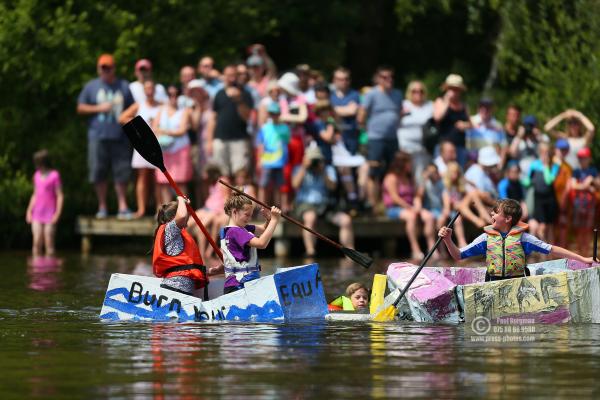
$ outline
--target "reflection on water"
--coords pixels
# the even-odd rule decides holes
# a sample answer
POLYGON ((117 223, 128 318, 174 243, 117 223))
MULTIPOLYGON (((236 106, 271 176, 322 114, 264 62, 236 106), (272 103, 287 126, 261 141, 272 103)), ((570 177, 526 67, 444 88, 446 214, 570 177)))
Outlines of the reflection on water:
MULTIPOLYGON (((97 320, 100 306, 111 272, 151 275, 148 260, 131 257, 93 256, 85 259, 75 255, 53 260, 28 259, 23 255, 8 254, 3 256, 5 272, 0 301, 0 398, 152 398, 156 399, 233 398, 313 399, 364 398, 548 397, 593 397, 600 389, 597 379, 600 372, 600 325, 535 326, 535 341, 526 343, 481 343, 470 341, 471 332, 462 326, 406 323, 368 323, 305 321, 291 324, 189 323, 108 323, 97 320)), ((385 263, 381 262, 371 271, 335 260, 322 264, 322 276, 328 298, 338 295, 348 283, 358 280, 369 284, 373 273, 383 271, 385 263)), ((272 271, 276 263, 267 263, 265 273, 272 271)))

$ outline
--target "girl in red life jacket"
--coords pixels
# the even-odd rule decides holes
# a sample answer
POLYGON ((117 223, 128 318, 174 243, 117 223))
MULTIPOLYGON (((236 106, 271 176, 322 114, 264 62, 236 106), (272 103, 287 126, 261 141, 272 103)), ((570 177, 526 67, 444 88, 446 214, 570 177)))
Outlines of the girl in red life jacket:
POLYGON ((194 289, 205 288, 208 282, 204 263, 195 240, 185 229, 189 216, 186 205, 189 200, 179 196, 176 201, 163 204, 159 209, 157 215, 158 226, 155 233, 153 256, 153 269, 155 276, 163 278, 160 287, 191 295, 194 289))

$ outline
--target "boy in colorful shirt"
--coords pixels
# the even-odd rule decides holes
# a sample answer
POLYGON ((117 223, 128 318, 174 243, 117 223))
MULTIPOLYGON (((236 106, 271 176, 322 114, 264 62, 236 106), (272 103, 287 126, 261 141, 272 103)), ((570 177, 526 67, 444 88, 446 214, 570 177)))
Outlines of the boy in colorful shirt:
POLYGON ((484 228, 485 233, 481 234, 470 244, 460 249, 455 245, 452 239, 452 229, 443 226, 438 234, 443 240, 450 254, 455 261, 474 256, 485 255, 487 268, 486 281, 491 281, 528 276, 526 257, 533 252, 537 252, 554 256, 572 259, 588 264, 593 262, 592 257, 585 257, 558 246, 548 244, 534 236, 526 233, 527 225, 520 222, 522 211, 520 204, 516 201, 511 199, 499 200, 491 213, 492 224, 484 228))

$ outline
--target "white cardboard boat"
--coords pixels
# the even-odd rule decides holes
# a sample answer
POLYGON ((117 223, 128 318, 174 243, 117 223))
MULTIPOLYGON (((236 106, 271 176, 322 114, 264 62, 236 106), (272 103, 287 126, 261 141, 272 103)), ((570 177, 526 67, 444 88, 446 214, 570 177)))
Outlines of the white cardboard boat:
POLYGON ((100 319, 113 321, 130 320, 140 320, 163 321, 167 320, 190 321, 257 321, 261 322, 290 321, 302 319, 323 319, 328 312, 318 263, 288 268, 278 268, 275 274, 262 277, 256 280, 246 283, 244 289, 206 301, 199 298, 159 287, 162 279, 144 276, 121 274, 112 274, 100 314, 100 319))

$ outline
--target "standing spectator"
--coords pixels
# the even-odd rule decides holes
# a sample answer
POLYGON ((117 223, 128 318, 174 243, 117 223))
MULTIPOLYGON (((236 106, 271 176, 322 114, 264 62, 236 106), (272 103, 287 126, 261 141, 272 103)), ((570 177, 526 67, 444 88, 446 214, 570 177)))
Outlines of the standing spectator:
POLYGON ((455 145, 457 153, 457 159, 461 167, 465 167, 467 160, 467 156, 465 136, 465 131, 471 127, 468 110, 466 105, 462 99, 463 94, 467 89, 461 76, 456 74, 449 74, 442 86, 445 95, 436 99, 434 103, 433 117, 439 128, 440 141, 447 140, 451 142, 455 145))
POLYGON ((61 180, 59 172, 55 169, 51 169, 47 150, 40 150, 34 154, 33 159, 36 171, 33 177, 33 181, 34 191, 30 199, 26 214, 26 220, 31 226, 33 238, 32 252, 33 256, 41 256, 44 248, 46 256, 53 256, 55 252, 55 247, 54 242, 56 229, 56 225, 60 217, 62 211, 64 199, 61 180))
POLYGON ((253 86, 249 84, 250 82, 250 75, 247 67, 245 63, 239 63, 237 66, 237 83, 239 87, 243 88, 251 94, 255 107, 259 104, 261 97, 258 92, 253 86))
POLYGON ((201 81, 205 89, 208 93, 210 97, 213 102, 217 93, 224 87, 224 83, 217 77, 214 76, 214 61, 212 57, 208 56, 204 56, 199 60, 198 65, 198 72, 201 78, 201 81))
MULTIPOLYGON (((136 185, 136 192, 137 210, 133 217, 139 218, 145 215, 147 200, 154 182, 156 168, 146 160, 134 149, 131 165, 137 172, 136 185)), ((151 127, 154 120, 158 114, 160 103, 156 101, 155 90, 156 86, 152 80, 146 80, 144 84, 144 95, 143 99, 140 103, 136 102, 121 114, 119 118, 119 123, 124 124, 128 122, 137 115, 141 116, 151 127)), ((157 206, 162 203, 157 200, 157 206)))
POLYGON ((260 175, 258 197, 262 202, 266 202, 270 204, 288 204, 287 198, 282 199, 282 195, 286 197, 286 193, 280 194, 281 188, 284 184, 283 168, 287 162, 288 144, 291 134, 288 126, 279 121, 279 116, 281 112, 280 107, 278 103, 272 102, 267 109, 270 117, 267 123, 263 125, 259 131, 257 138, 257 157, 259 161, 260 169, 260 175))
POLYGON ((425 168, 431 161, 431 156, 427 151, 423 145, 423 127, 427 121, 431 119, 433 114, 433 103, 427 99, 426 87, 422 81, 411 81, 408 85, 406 92, 406 98, 403 102, 402 115, 397 133, 400 150, 411 155, 414 170, 413 173, 419 183, 421 181, 423 172, 425 168))
POLYGON ((254 54, 247 59, 246 64, 249 70, 250 79, 248 83, 258 94, 260 98, 267 96, 267 88, 269 81, 269 79, 263 58, 258 55, 254 54))
POLYGON ((525 200, 525 189, 520 179, 521 177, 521 173, 518 162, 515 160, 511 160, 507 164, 505 176, 498 184, 498 195, 500 200, 508 199, 512 199, 520 203, 522 210, 522 218, 525 222, 528 217, 528 209, 525 200))
POLYGON ((558 206, 556 196, 554 189, 554 183, 559 171, 559 165, 553 162, 553 150, 551 145, 547 143, 539 143, 538 148, 539 158, 532 162, 524 184, 533 188, 534 196, 534 207, 532 216, 535 221, 535 225, 531 225, 537 228, 532 234, 544 239, 550 240, 553 232, 553 226, 557 219, 558 215, 558 206))
MULTIPOLYGON (((278 85, 284 93, 280 99, 281 112, 280 121, 289 124, 292 135, 288 147, 288 161, 284 169, 284 175, 285 183, 282 189, 291 201, 292 190, 291 184, 292 172, 294 168, 302 163, 303 159, 304 151, 305 129, 304 125, 307 120, 308 114, 308 108, 304 97, 301 93, 299 87, 299 79, 295 74, 288 72, 281 76, 278 81, 278 85)), ((289 204, 283 204, 284 210, 289 210, 289 204)))
POLYGON ((448 141, 442 141, 440 144, 440 149, 439 154, 434 160, 434 164, 437 166, 438 170, 442 175, 446 173, 448 163, 453 162, 457 162, 457 155, 456 146, 452 142, 448 141))
POLYGON ((254 104, 251 95, 245 90, 237 85, 237 71, 235 65, 228 65, 223 71, 224 82, 225 86, 215 96, 213 102, 213 116, 208 125, 205 146, 207 156, 212 157, 216 163, 220 165, 224 174, 230 176, 239 169, 247 169, 250 165, 249 137, 247 131, 247 122, 254 104))
POLYGON ((118 203, 118 210, 117 219, 132 219, 132 214, 127 205, 126 194, 127 186, 131 173, 131 164, 132 148, 119 123, 118 118, 122 111, 134 102, 127 81, 116 78, 114 57, 109 54, 104 54, 99 57, 97 64, 97 69, 99 77, 88 82, 78 96, 78 103, 77 110, 78 114, 90 116, 88 132, 88 157, 89 179, 94 185, 98 203, 97 218, 106 218, 108 214, 108 209, 106 200, 108 187, 108 172, 112 171, 118 203))
POLYGON ((307 104, 310 105, 314 104, 316 101, 314 90, 310 83, 311 77, 311 70, 309 64, 301 64, 296 66, 295 72, 299 79, 299 89, 304 97, 307 104))
POLYGON ((555 163, 559 165, 559 172, 554 182, 554 186, 559 210, 558 221, 555 228, 555 235, 557 244, 562 247, 568 247, 568 235, 571 222, 569 219, 569 215, 572 210, 569 195, 569 184, 571 180, 573 172, 571 166, 567 163, 565 159, 569 151, 569 144, 567 140, 563 138, 559 138, 555 144, 555 153, 554 157, 555 163))
POLYGON ((510 146, 513 140, 517 135, 519 129, 521 125, 521 107, 515 104, 510 104, 507 109, 506 114, 506 118, 504 126, 504 130, 506 135, 509 146, 510 146))
POLYGON ((378 68, 376 73, 377 85, 365 95, 364 101, 359 113, 358 119, 361 124, 366 124, 368 139, 368 153, 367 158, 370 166, 368 186, 368 200, 372 208, 378 204, 380 183, 388 165, 392 162, 398 149, 397 129, 399 124, 402 107, 402 95, 400 91, 393 88, 394 71, 391 67, 383 66, 378 68))
POLYGON ((537 120, 535 116, 531 115, 527 115, 523 120, 523 127, 519 128, 518 134, 513 140, 509 150, 511 158, 518 160, 522 175, 524 179, 528 173, 530 164, 537 158, 537 149, 539 144, 543 142, 547 143, 551 140, 537 127, 537 120))
POLYGON ((421 250, 418 242, 417 229, 418 220, 421 220, 424 225, 424 232, 427 242, 428 247, 432 248, 435 241, 435 220, 433 214, 429 211, 423 208, 422 198, 417 195, 417 190, 412 171, 411 159, 409 155, 401 152, 397 152, 383 181, 383 202, 386 208, 387 216, 392 219, 399 219, 404 221, 406 225, 405 228, 412 254, 411 259, 422 259, 424 255, 421 250))
POLYGON ((189 94, 189 85, 191 81, 196 81, 195 76, 195 69, 191 66, 183 66, 180 71, 180 75, 181 93, 177 100, 178 108, 192 107, 193 101, 189 94))
MULTIPOLYGON (((295 212, 307 227, 313 229, 318 218, 323 218, 340 227, 339 236, 340 242, 344 247, 354 248, 354 237, 351 217, 347 214, 330 207, 329 200, 329 192, 335 189, 337 185, 335 171, 332 166, 326 166, 323 155, 317 146, 310 146, 306 151, 302 164, 296 167, 293 175, 292 184, 296 192, 296 199, 295 212)), ((314 257, 316 253, 316 238, 304 229, 302 233, 306 257, 314 257)))
POLYGON ((333 78, 333 90, 330 95, 330 100, 338 119, 338 127, 341 133, 341 141, 338 141, 334 150, 333 161, 339 173, 342 184, 348 200, 352 209, 359 198, 359 194, 358 183, 353 170, 357 168, 362 168, 357 175, 366 175, 361 173, 363 166, 368 168, 362 156, 358 154, 359 146, 359 138, 360 132, 357 119, 357 115, 360 107, 360 94, 350 86, 351 80, 350 71, 343 67, 339 67, 334 71, 333 78), (339 150, 340 156, 336 158, 336 150, 339 150), (351 157, 346 156, 346 153, 351 157))
MULTIPOLYGON (((144 86, 145 81, 152 81, 152 63, 147 59, 139 59, 135 65, 135 75, 137 79, 136 81, 130 83, 129 88, 135 102, 141 105, 146 100, 146 96, 144 86)), ((157 102, 162 103, 166 102, 168 99, 164 86, 159 83, 155 83, 154 98, 157 102)))
POLYGON ((248 46, 248 55, 257 55, 263 60, 265 69, 266 69, 266 74, 270 80, 277 78, 277 68, 273 60, 268 54, 264 45, 258 43, 248 46))
POLYGON ((205 146, 206 130, 208 123, 212 117, 212 112, 210 98, 199 79, 195 79, 188 84, 189 95, 193 102, 190 115, 190 122, 191 130, 195 136, 195 144, 192 148, 192 162, 194 170, 194 181, 195 199, 198 204, 202 204, 207 194, 206 187, 203 182, 203 168, 207 161, 207 157, 204 150, 205 146))
POLYGON ((571 182, 571 199, 573 206, 573 227, 575 230, 579 251, 589 251, 592 229, 596 227, 597 219, 598 193, 600 189, 600 183, 598 179, 598 171, 596 167, 591 165, 592 157, 590 147, 584 147, 577 152, 577 155, 580 168, 574 170, 571 182))
POLYGON ((471 128, 466 130, 466 141, 467 149, 475 156, 480 149, 486 146, 494 146, 501 159, 498 167, 502 169, 506 160, 508 144, 505 134, 500 123, 493 116, 493 101, 488 98, 482 98, 479 103, 478 113, 471 117, 471 128))
MULTIPOLYGON (((169 172, 176 183, 178 183, 183 193, 187 194, 187 184, 192 178, 193 170, 191 162, 191 144, 187 132, 189 128, 190 116, 190 108, 179 109, 177 106, 177 99, 179 94, 177 86, 169 86, 167 90, 169 101, 161 107, 153 123, 154 132, 156 133, 163 152, 164 162, 166 168, 169 172)), ((156 174, 156 180, 159 185, 160 199, 160 203, 167 203, 172 200, 172 196, 167 178, 162 174, 156 174)))
POLYGON ((268 112, 268 107, 273 103, 279 104, 280 101, 281 91, 278 85, 277 81, 270 81, 267 86, 266 91, 267 95, 261 99, 258 105, 258 116, 257 123, 259 127, 264 125, 267 121, 269 117, 268 112))
POLYGON ((582 113, 573 109, 568 109, 547 122, 544 128, 546 132, 550 132, 556 138, 562 137, 568 140, 570 149, 566 159, 573 169, 578 169, 580 166, 578 160, 577 154, 579 150, 585 147, 590 147, 595 134, 595 128, 591 121, 582 113), (556 126, 565 119, 567 120, 567 127, 566 132, 556 131, 556 126))

